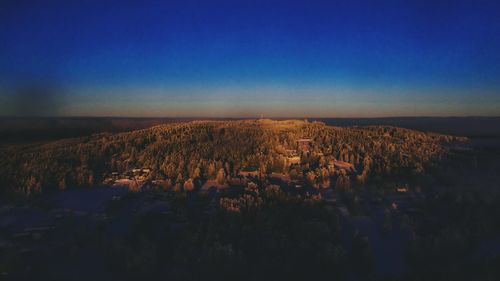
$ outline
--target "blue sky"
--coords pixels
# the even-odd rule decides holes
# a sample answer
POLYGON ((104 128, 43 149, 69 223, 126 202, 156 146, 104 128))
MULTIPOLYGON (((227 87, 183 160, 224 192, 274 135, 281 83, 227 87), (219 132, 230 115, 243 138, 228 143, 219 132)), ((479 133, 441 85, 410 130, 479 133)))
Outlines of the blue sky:
POLYGON ((0 6, 0 100, 4 115, 23 113, 9 111, 10 104, 27 100, 19 97, 17 89, 33 81, 43 81, 57 86, 57 95, 50 97, 59 101, 44 112, 50 115, 87 116, 169 116, 248 117, 264 115, 271 117, 340 117, 500 115, 500 4, 491 1, 191 1, 22 1, 6 0, 0 6))

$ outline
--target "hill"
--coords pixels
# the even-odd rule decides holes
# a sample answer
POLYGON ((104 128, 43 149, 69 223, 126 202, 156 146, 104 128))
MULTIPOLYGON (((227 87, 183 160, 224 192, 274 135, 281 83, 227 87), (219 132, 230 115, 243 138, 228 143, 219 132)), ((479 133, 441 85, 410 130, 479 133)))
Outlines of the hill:
POLYGON ((105 280, 112 278, 122 280, 164 278, 171 280, 266 280, 328 278, 343 280, 440 280, 442 276, 452 276, 459 280, 497 280, 500 201, 497 172, 500 166, 495 150, 473 147, 467 139, 388 126, 334 127, 320 122, 259 120, 222 121, 218 120, 173 123, 125 133, 102 133, 89 136, 44 143, 4 145, 0 148, 0 175, 3 194, 0 201, 0 269, 3 275, 15 280, 45 279, 50 280, 84 279, 105 280))
POLYGON ((269 120, 243 120, 239 121, 197 121, 168 124, 125 133, 102 133, 86 137, 69 139, 39 144, 4 145, 0 151, 0 172, 2 191, 28 194, 77 186, 92 186, 101 183, 112 175, 130 173, 135 169, 148 170, 145 180, 162 180, 171 185, 181 185, 188 180, 198 186, 209 180, 227 181, 242 171, 256 171, 263 175, 279 173, 296 178, 305 178, 312 187, 340 177, 342 169, 335 168, 334 161, 349 163, 356 172, 350 179, 361 183, 373 177, 409 177, 438 169, 450 154, 451 145, 462 138, 451 136, 415 131, 389 126, 339 127, 328 126, 323 123, 292 120, 277 121, 269 120), (306 139, 305 147, 300 143, 299 139, 306 139), (290 163, 299 158, 298 163, 290 163))

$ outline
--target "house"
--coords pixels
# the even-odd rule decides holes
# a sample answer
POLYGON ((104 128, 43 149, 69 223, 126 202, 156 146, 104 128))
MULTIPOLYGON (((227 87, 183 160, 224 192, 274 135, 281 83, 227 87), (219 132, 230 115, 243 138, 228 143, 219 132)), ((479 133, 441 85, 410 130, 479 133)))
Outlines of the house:
POLYGON ((252 171, 246 170, 242 170, 240 171, 239 171, 238 175, 245 177, 258 177, 260 173, 256 170, 252 171))
POLYGON ((336 160, 330 160, 328 166, 329 169, 333 169, 332 168, 340 170, 344 170, 349 173, 355 173, 357 172, 353 164, 347 162, 336 160))
POLYGON ((296 165, 300 164, 301 158, 297 152, 296 150, 286 150, 286 158, 285 156, 286 164, 287 166, 296 165))
POLYGON ((127 187, 132 184, 133 180, 126 178, 123 178, 116 180, 112 186, 113 187, 123 187, 123 186, 127 187))
POLYGON ((311 147, 312 140, 307 138, 303 138, 305 139, 298 139, 297 141, 298 149, 303 152, 309 152, 309 151, 311 147))
POLYGON ((144 181, 139 181, 136 179, 131 179, 123 178, 115 181, 115 183, 111 186, 114 187, 125 187, 130 191, 140 191, 144 183, 144 181))
POLYGON ((396 188, 396 192, 401 193, 407 193, 409 191, 408 188, 409 187, 403 186, 399 186, 397 187, 396 188))
POLYGON ((299 165, 301 160, 301 157, 299 156, 290 156, 286 158, 286 163, 288 166, 295 165, 299 165))
POLYGON ((229 187, 227 184, 220 184, 215 180, 208 180, 202 185, 201 190, 206 192, 207 191, 214 189, 217 190, 221 189, 225 189, 229 187))

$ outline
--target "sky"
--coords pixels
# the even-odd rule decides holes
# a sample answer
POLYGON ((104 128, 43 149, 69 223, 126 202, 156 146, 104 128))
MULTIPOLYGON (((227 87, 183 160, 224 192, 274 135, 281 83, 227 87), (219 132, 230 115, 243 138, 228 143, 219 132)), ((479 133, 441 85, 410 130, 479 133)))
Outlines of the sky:
POLYGON ((436 116, 500 116, 500 1, 313 1, 243 1, 190 1, 54 1, 2 0, 0 4, 0 115, 179 117, 337 117, 436 116))

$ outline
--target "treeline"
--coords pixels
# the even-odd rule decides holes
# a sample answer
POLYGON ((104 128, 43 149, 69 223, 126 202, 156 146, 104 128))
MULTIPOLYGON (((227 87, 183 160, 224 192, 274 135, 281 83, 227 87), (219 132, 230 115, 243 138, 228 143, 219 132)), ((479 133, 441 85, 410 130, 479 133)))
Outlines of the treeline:
POLYGON ((136 168, 151 168, 150 179, 163 179, 175 183, 187 181, 199 183, 211 178, 220 181, 235 176, 241 170, 257 170, 265 174, 276 172, 288 173, 293 177, 305 177, 310 185, 319 184, 332 179, 350 184, 342 171, 328 166, 329 160, 336 159, 353 164, 358 172, 356 182, 361 184, 372 177, 388 177, 419 175, 435 168, 446 159, 450 149, 444 144, 458 139, 454 137, 385 126, 376 126, 343 128, 326 126, 319 122, 295 121, 248 120, 244 121, 196 121, 185 123, 162 125, 132 132, 115 134, 104 133, 82 138, 64 140, 43 144, 13 145, 0 147, 0 174, 2 191, 27 194, 79 186, 91 186, 102 182, 103 178, 113 172, 121 173, 136 168), (310 151, 302 154, 302 164, 290 168, 286 163, 286 150, 297 149, 297 141, 301 138, 312 138, 310 151))

